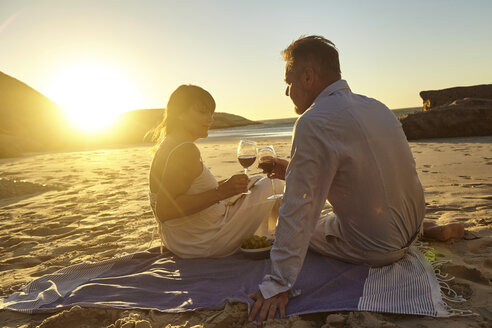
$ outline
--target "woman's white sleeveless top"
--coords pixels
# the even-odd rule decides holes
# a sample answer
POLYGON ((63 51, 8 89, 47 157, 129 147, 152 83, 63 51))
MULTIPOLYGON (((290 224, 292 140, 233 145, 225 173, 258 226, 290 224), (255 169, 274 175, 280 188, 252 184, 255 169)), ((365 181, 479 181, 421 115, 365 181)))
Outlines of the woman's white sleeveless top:
MULTIPOLYGON (((265 199, 271 194, 271 185, 269 179, 265 178, 254 186, 252 194, 241 198, 233 205, 228 205, 228 200, 222 201, 194 214, 161 222, 155 212, 157 197, 156 193, 149 193, 150 203, 159 228, 159 234, 163 245, 176 255, 183 258, 210 257, 221 257, 230 255, 238 250, 241 240, 253 234, 263 222, 267 222, 274 203, 265 199)), ((203 168, 201 174, 195 178, 186 194, 191 195, 198 194, 216 188, 218 184, 217 180, 206 166, 202 162, 203 168)), ((185 143, 182 143, 172 149, 168 156, 164 169, 165 171, 171 153, 185 143)))

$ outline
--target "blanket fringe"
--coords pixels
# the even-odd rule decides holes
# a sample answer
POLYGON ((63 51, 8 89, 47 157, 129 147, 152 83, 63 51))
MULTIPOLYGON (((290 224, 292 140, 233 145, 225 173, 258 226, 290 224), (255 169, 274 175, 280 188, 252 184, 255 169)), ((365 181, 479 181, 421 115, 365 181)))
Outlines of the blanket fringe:
POLYGON ((148 249, 150 249, 155 239, 157 233, 160 240, 160 254, 162 255, 164 252, 164 243, 162 240, 161 235, 161 226, 160 224, 158 225, 153 228, 152 233, 151 239, 149 243, 148 249))
POLYGON ((476 316, 480 315, 470 310, 465 310, 454 308, 446 302, 461 303, 468 301, 461 295, 460 295, 453 289, 449 286, 448 282, 453 280, 455 277, 449 275, 449 274, 441 272, 441 267, 443 264, 450 263, 452 260, 441 260, 437 261, 435 258, 434 249, 427 243, 419 241, 414 244, 420 252, 425 256, 432 266, 436 279, 439 283, 441 296, 443 300, 445 310, 449 313, 450 316, 476 316), (432 254, 433 256, 428 255, 432 254))
POLYGON ((152 231, 151 239, 149 244, 148 249, 150 249, 152 245, 155 238, 156 233, 158 228, 156 227, 158 226, 155 226, 152 231))

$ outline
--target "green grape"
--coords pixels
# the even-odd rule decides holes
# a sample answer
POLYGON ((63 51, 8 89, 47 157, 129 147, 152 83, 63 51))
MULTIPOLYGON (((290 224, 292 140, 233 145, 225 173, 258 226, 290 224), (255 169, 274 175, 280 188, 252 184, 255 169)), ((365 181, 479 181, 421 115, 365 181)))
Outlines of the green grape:
POLYGON ((256 249, 268 247, 272 245, 272 244, 269 240, 268 241, 266 236, 264 236, 252 235, 247 238, 241 241, 241 247, 245 249, 256 249))

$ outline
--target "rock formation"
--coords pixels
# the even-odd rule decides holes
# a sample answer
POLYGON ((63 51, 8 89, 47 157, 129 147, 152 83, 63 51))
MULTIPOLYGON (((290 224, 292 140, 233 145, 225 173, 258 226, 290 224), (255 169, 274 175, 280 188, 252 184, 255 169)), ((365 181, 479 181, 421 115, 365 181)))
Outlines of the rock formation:
MULTIPOLYGON (((151 142, 151 134, 147 135, 147 132, 153 129, 162 121, 163 109, 141 109, 123 113, 114 128, 108 134, 113 136, 114 141, 117 141, 121 143, 134 143, 151 142)), ((218 112, 214 114, 214 121, 210 129, 216 129, 258 124, 258 123, 237 115, 218 112)))
POLYGON ((420 95, 423 100, 423 111, 427 111, 440 106, 448 104, 456 100, 467 98, 475 98, 492 99, 492 84, 480 85, 464 87, 456 87, 439 90, 421 91, 420 95))
MULTIPOLYGON (((16 157, 25 152, 84 149, 109 146, 117 144, 131 144, 149 142, 150 138, 144 139, 147 132, 157 125, 162 119, 163 109, 147 109, 131 111, 123 114, 112 128, 98 134, 86 135, 76 132, 71 124, 67 121, 63 112, 60 107, 40 93, 17 79, 0 72, 0 157, 16 157)), ((248 125, 257 123, 236 115, 225 113, 215 113, 213 128, 223 128, 248 125)))
POLYGON ((255 122, 247 119, 243 117, 237 115, 226 113, 221 113, 219 112, 214 114, 214 122, 211 127, 211 129, 217 129, 233 127, 244 126, 248 125, 259 124, 259 122, 255 122))
POLYGON ((43 95, 22 82, 6 74, 0 72, 0 157, 2 154, 17 153, 21 149, 24 151, 38 151, 46 148, 55 149, 59 148, 63 146, 68 125, 59 106, 43 95))
POLYGON ((492 135, 492 99, 467 98, 452 101, 452 102, 432 109, 407 115, 400 118, 403 128, 408 140, 430 138, 464 137, 471 136, 479 136, 492 135))

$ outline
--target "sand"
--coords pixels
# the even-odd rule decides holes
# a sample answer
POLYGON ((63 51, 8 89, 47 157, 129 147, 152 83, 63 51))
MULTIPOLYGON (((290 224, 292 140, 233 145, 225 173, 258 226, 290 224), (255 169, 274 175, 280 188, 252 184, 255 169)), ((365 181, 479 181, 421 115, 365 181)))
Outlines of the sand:
MULTIPOLYGON (((151 158, 148 145, 94 151, 28 154, 22 158, 0 159, 0 296, 4 297, 16 291, 33 279, 67 266, 87 261, 99 261, 146 249, 150 244, 154 222, 147 198, 148 185, 147 179, 151 158)), ((475 327, 490 327, 492 322, 492 137, 474 137, 410 142, 425 191, 427 206, 426 219, 442 224, 460 222, 467 228, 464 240, 443 242, 429 241, 440 259, 452 260, 442 270, 456 277, 449 285, 469 300, 455 307, 473 310, 477 316, 440 319, 425 317, 361 312, 323 313, 270 322, 267 326, 274 327, 475 327)), ((74 308, 54 314, 30 315, 0 310, 1 327, 177 327, 190 327, 197 325, 212 327, 246 327, 247 310, 245 304, 231 304, 221 311, 201 311, 179 314, 165 314, 154 311, 74 308)), ((242 170, 235 157, 236 140, 205 141, 198 144, 205 162, 220 180, 242 170)), ((273 144, 280 157, 288 157, 291 139, 261 140, 261 144, 273 144)), ((260 172, 252 168, 251 173, 260 172)))

